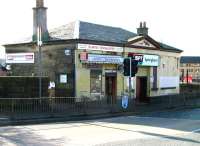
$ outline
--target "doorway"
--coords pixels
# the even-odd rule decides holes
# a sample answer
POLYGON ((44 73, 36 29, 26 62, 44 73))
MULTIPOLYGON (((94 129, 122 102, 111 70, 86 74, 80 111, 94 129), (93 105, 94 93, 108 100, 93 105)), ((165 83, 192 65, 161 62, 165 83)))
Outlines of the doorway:
POLYGON ((106 73, 105 78, 105 93, 107 100, 107 102, 108 104, 112 104, 116 103, 116 84, 117 74, 115 73, 106 73))
POLYGON ((136 101, 142 103, 148 103, 149 101, 149 97, 147 97, 147 77, 137 77, 136 84, 136 101))

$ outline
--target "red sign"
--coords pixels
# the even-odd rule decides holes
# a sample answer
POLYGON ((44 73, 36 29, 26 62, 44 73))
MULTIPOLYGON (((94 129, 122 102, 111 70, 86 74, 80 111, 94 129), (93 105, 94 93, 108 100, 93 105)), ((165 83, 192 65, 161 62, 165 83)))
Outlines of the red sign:
POLYGON ((88 57, 88 56, 87 52, 82 52, 80 55, 80 60, 83 61, 87 61, 88 57))
POLYGON ((192 83, 192 76, 188 76, 188 78, 186 75, 183 79, 183 82, 187 82, 188 80, 188 83, 192 83))

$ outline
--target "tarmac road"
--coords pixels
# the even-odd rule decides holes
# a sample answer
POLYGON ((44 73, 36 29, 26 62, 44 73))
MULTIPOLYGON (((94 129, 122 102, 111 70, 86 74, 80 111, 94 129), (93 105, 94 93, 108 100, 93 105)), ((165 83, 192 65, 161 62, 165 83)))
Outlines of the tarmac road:
POLYGON ((50 124, 30 125, 24 126, 9 126, 0 128, 0 146, 181 146, 200 146, 200 109, 187 109, 189 110, 184 110, 163 112, 159 112, 148 114, 141 116, 130 116, 113 118, 93 120, 87 121, 71 122, 67 122, 50 124))

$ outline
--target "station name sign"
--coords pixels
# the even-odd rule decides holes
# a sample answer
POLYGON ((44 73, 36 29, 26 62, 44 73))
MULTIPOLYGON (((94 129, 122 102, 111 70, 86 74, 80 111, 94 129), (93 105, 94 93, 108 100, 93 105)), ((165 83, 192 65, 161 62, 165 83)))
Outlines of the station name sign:
POLYGON ((143 54, 129 53, 128 55, 133 58, 133 59, 138 61, 138 65, 141 66, 159 66, 160 61, 160 57, 157 55, 143 54))
POLYGON ((143 55, 142 62, 139 62, 138 65, 143 66, 159 66, 159 61, 160 63, 159 58, 159 56, 157 55, 143 55))
POLYGON ((14 64, 17 63, 15 64, 22 63, 34 63, 34 53, 10 53, 6 54, 6 63, 9 64, 14 64))
POLYGON ((109 46, 98 45, 88 44, 78 44, 78 49, 83 50, 91 50, 100 51, 115 52, 123 52, 123 47, 109 46))

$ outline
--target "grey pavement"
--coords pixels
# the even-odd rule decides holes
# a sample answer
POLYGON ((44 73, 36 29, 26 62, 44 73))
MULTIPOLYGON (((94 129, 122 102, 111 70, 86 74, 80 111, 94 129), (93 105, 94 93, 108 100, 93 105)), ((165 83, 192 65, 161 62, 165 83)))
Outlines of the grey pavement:
POLYGON ((20 126, 8 126, 0 128, 0 146, 181 146, 200 146, 200 109, 191 109, 189 110, 185 110, 151 113, 153 114, 146 114, 142 116, 128 116, 113 118, 83 121, 69 122, 56 123, 46 124, 32 125, 20 126))

